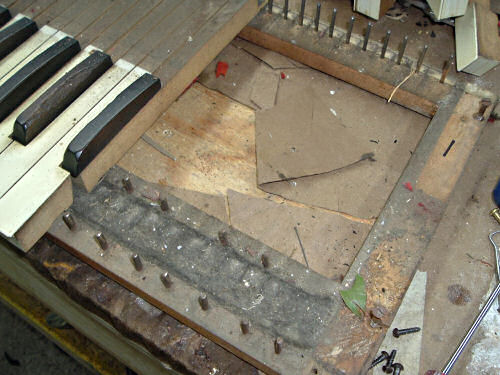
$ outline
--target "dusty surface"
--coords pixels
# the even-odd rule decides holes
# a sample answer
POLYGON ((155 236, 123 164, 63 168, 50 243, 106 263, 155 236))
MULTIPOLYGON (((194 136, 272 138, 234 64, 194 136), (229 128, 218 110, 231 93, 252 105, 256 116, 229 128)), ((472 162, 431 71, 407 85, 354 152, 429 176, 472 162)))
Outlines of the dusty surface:
MULTIPOLYGON (((479 311, 479 306, 484 300, 495 277, 495 262, 493 250, 488 238, 490 232, 500 229, 498 224, 488 214, 494 205, 491 195, 493 189, 500 175, 500 151, 498 144, 500 137, 500 122, 486 124, 481 137, 452 196, 444 217, 423 259, 420 269, 428 272, 428 279, 421 367, 421 372, 431 368, 440 368, 445 364, 479 311)), ((454 370, 458 374, 500 374, 500 368, 494 368, 499 362, 498 326, 490 325, 490 332, 479 332, 454 370), (471 351, 479 353, 481 346, 490 348, 483 353, 496 353, 494 362, 485 362, 480 370, 473 371, 467 367, 472 358, 471 351)))

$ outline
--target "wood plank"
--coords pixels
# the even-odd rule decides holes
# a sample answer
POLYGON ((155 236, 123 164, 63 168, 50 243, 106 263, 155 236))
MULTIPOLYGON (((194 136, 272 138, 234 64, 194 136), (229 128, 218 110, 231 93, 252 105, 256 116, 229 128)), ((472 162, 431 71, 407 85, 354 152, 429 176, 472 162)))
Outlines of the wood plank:
POLYGON ((37 0, 17 0, 17 1, 9 6, 11 13, 14 14, 23 12, 33 4, 37 0))
POLYGON ((112 325, 83 308, 56 286, 45 278, 30 265, 16 250, 13 246, 4 241, 0 240, 0 270, 16 284, 27 292, 43 301, 45 305, 62 317, 80 332, 84 332, 87 337, 104 348, 123 363, 133 370, 143 374, 164 375, 172 374, 171 369, 160 361, 142 346, 124 338, 112 325))
POLYGON ((111 0, 103 0, 101 1, 91 1, 93 2, 79 1, 75 2, 57 17, 51 21, 51 26, 64 31, 70 35, 75 36, 82 30, 87 27, 98 18, 103 15, 111 4, 111 0))
MULTIPOLYGON (((337 62, 328 58, 295 45, 263 32, 253 27, 247 26, 240 32, 239 36, 251 42, 279 53, 311 67, 349 83, 382 97, 388 99, 394 91, 395 86, 337 62)), ((392 96, 392 101, 405 107, 427 116, 432 117, 437 109, 437 103, 416 95, 400 87, 392 96)))
POLYGON ((179 6, 183 3, 182 0, 164 0, 155 8, 154 12, 151 12, 138 23, 134 28, 130 29, 105 52, 111 55, 113 60, 117 60, 120 58, 138 43, 144 41, 145 36, 149 34, 153 30, 159 27, 160 23, 163 23, 163 20, 179 6))
POLYGON ((58 0, 49 7, 43 11, 39 13, 33 18, 39 25, 43 25, 50 24, 52 20, 56 18, 70 7, 75 1, 69 0, 58 0))
POLYGON ((184 1, 170 13, 147 34, 145 36, 140 43, 136 43, 122 58, 136 65, 143 60, 151 50, 158 47, 161 41, 165 39, 180 25, 184 22, 187 22, 199 8, 203 6, 203 0, 192 0, 188 2, 184 1))
MULTIPOLYGON (((32 96, 26 100, 13 111, 3 120, 0 123, 0 154, 12 141, 10 137, 9 137, 12 132, 13 125, 17 116, 33 102, 43 91, 40 91, 36 97, 32 96)), ((42 45, 42 47, 38 48, 33 55, 37 55, 41 51, 45 50, 44 46, 49 47, 66 36, 63 32, 57 32, 42 45)), ((13 69, 0 80, 0 84, 2 84, 32 59, 30 58, 24 60, 22 64, 20 64, 13 69)), ((44 92, 49 86, 47 83, 41 86, 44 87, 44 92)), ((54 82, 53 78, 47 81, 53 83, 54 82)))
POLYGON ((178 26, 154 48, 149 53, 147 57, 141 61, 140 66, 149 71, 154 71, 167 60, 170 56, 174 56, 181 47, 190 45, 201 29, 212 21, 212 17, 216 16, 224 7, 229 2, 226 0, 219 0, 217 1, 211 1, 209 6, 205 6, 198 10, 187 20, 183 22, 178 26))
POLYGON ((133 4, 134 4, 139 0, 115 0, 109 8, 107 8, 98 18, 94 12, 95 21, 87 27, 74 34, 77 39, 84 45, 89 44, 121 18, 120 17, 130 11, 133 4))
POLYGON ((104 50, 108 50, 116 41, 120 39, 127 30, 133 30, 137 24, 141 22, 143 18, 152 12, 157 12, 156 8, 161 2, 161 0, 143 0, 136 3, 125 13, 120 17, 108 28, 102 33, 91 41, 91 43, 104 50), (127 28, 123 26, 127 24, 127 28))
MULTIPOLYGON (((91 86, 43 131, 26 146, 18 142, 11 140, 10 144, 0 153, 0 171, 2 171, 2 178, 0 181, 0 198, 58 141, 70 130, 73 125, 83 117, 88 110, 97 104, 99 97, 96 93, 96 87, 91 86)), ((87 47, 50 80, 32 95, 22 106, 24 109, 32 103, 67 72, 73 68, 91 54, 95 47, 87 47)), ((12 119, 16 116, 10 116, 9 120, 6 124, 6 129, 2 132, 2 125, 5 123, 0 123, 0 134, 10 134, 13 122, 12 119)), ((108 81, 111 87, 113 82, 108 81)))
POLYGON ((57 142, 55 146, 40 159, 0 200, 0 232, 6 237, 13 237, 18 230, 23 226, 36 211, 69 177, 69 172, 57 167, 62 161, 67 146, 80 130, 102 111, 114 98, 139 76, 141 69, 132 70, 133 66, 125 61, 118 61, 107 73, 96 82, 96 90, 99 89, 100 96, 105 95, 100 101, 57 142), (110 86, 110 80, 119 82, 108 92, 110 86))
POLYGON ((211 21, 201 28, 197 34, 193 37, 193 41, 176 52, 175 59, 169 61, 169 65, 163 65, 155 75, 162 77, 163 87, 148 104, 146 108, 139 112, 108 146, 104 149, 84 171, 80 176, 87 190, 91 190, 108 169, 119 161, 123 155, 165 110, 185 89, 217 55, 258 12, 258 5, 257 1, 238 0, 229 2, 217 14, 211 21))
POLYGON ((37 0, 28 7, 24 11, 29 17, 33 19, 47 9, 51 7, 51 5, 57 0, 37 0))

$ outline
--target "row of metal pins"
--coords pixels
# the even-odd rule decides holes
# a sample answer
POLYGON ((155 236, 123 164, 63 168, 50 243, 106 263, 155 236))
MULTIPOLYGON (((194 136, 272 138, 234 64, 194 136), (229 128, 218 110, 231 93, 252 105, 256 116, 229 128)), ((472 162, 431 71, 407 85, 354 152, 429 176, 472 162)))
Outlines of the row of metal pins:
MULTIPOLYGON (((109 245, 104 233, 100 231, 94 235, 94 238, 103 252, 108 249, 109 245)), ((65 212, 62 217, 63 221, 71 232, 76 229, 76 221, 70 212, 65 212)), ((137 272, 141 272, 143 269, 143 263, 138 253, 134 253, 130 258, 134 268, 137 272)), ((210 307, 208 298, 205 293, 201 293, 198 299, 198 303, 203 311, 207 311, 210 307)), ((172 286, 173 282, 170 276, 169 272, 165 272, 160 275, 160 279, 165 288, 170 289, 172 286)), ((273 343, 275 354, 281 354, 284 340, 281 337, 277 337, 273 343)), ((132 193, 134 189, 129 177, 122 179, 122 184, 125 191, 130 194, 132 193)), ((250 322, 246 320, 241 320, 240 325, 241 332, 245 335, 250 333, 250 322)), ((220 231, 218 235, 219 240, 224 247, 229 245, 226 232, 220 231)), ((267 255, 262 254, 261 259, 262 266, 265 268, 269 268, 269 259, 267 255)), ((169 206, 165 198, 160 205, 162 210, 167 210, 169 206)))
MULTIPOLYGON (((404 36, 398 54, 396 62, 400 65, 404 56, 408 41, 408 36, 404 36)), ((446 77, 453 63, 453 54, 450 59, 445 61, 443 67, 440 82, 444 83, 446 77)), ((355 17, 351 16, 346 34, 345 44, 350 44, 351 37, 354 26, 355 17)), ((387 30, 383 43, 380 58, 385 58, 386 53, 391 34, 391 30, 387 30)), ((371 31, 373 24, 369 22, 366 29, 364 37, 362 50, 366 52, 371 31)), ((329 37, 333 37, 335 26, 337 11, 334 7, 332 14, 328 33, 329 37)), ((319 27, 321 8, 321 3, 317 3, 315 16, 314 19, 314 25, 315 31, 319 31, 319 27)), ((426 53, 428 49, 428 45, 425 45, 418 59, 416 67, 416 71, 419 72, 423 63, 426 53)), ((301 4, 298 22, 300 26, 303 26, 305 12, 306 0, 301 0, 301 4)), ((283 15, 284 19, 288 19, 289 1, 285 0, 284 2, 283 15)), ((272 14, 273 0, 268 0, 268 12, 272 14)))

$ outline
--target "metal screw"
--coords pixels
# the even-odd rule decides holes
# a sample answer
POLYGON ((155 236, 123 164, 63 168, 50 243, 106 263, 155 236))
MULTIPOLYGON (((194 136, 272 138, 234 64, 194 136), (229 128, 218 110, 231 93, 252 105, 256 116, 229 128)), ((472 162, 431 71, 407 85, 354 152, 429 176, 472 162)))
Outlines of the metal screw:
POLYGON ((336 20, 337 10, 338 9, 334 8, 332 14, 331 20, 329 28, 329 36, 330 38, 333 37, 333 34, 336 20))
POLYGON ((389 357, 389 353, 385 351, 382 351, 380 356, 379 356, 373 360, 369 368, 370 369, 376 366, 380 363, 388 359, 389 357))
POLYGON ((95 239, 102 250, 106 250, 108 247, 108 243, 103 233, 99 231, 94 235, 94 239, 95 239))
POLYGON ((273 0, 268 0, 268 13, 271 14, 272 14, 273 4, 273 0))
POLYGON ((400 65, 407 45, 408 40, 408 36, 406 35, 403 39, 398 55, 397 62, 398 65, 400 65))
POLYGON ((315 31, 319 31, 320 11, 321 13, 321 3, 318 2, 317 5, 315 17, 315 31))
POLYGON ((423 49, 417 62, 416 71, 419 72, 421 67, 426 53, 428 49, 428 45, 424 45, 423 49))
POLYGON ((164 272, 164 273, 160 275, 160 278, 163 284, 166 288, 170 288, 172 285, 172 281, 168 272, 164 272))
POLYGON ((365 35, 364 37, 364 41, 363 45, 362 50, 365 51, 367 50, 367 46, 369 41, 370 31, 371 33, 372 23, 370 22, 368 22, 366 29, 365 35))
POLYGON ((346 39, 345 43, 348 44, 350 43, 351 35, 352 33, 355 20, 355 17, 353 16, 351 16, 349 24, 347 33, 346 34, 346 39))
POLYGON ((227 247, 229 244, 227 236, 227 233, 223 231, 219 231, 218 234, 218 238, 223 247, 227 247))
POLYGON ((397 352, 396 350, 392 350, 390 355, 387 361, 386 365, 384 365, 382 369, 384 372, 389 374, 392 373, 393 369, 393 363, 397 352))
POLYGON ((289 0, 285 0, 284 3, 284 8, 283 13, 284 15, 284 19, 287 20, 288 16, 289 2, 289 0))
POLYGON ((169 206, 168 202, 166 198, 164 198, 160 200, 160 207, 162 211, 167 211, 169 210, 169 206))
POLYGON ((269 266, 269 259, 264 253, 261 257, 261 262, 264 268, 268 268, 269 266))
POLYGON ((387 49, 391 34, 391 30, 387 30, 386 35, 384 39, 384 43, 383 44, 381 53, 380 58, 383 59, 385 58, 386 51, 387 49))
POLYGON ((299 17, 299 25, 302 26, 303 26, 303 22, 305 10, 306 0, 302 0, 301 5, 299 17))
POLYGON ((243 334, 248 334, 249 332, 250 327, 250 323, 247 321, 241 321, 240 323, 240 327, 243 334))
POLYGON ((497 207, 490 211, 490 215, 495 218, 498 223, 500 224, 500 209, 497 207))
POLYGON ((447 75, 448 74, 450 69, 453 64, 454 59, 454 55, 452 54, 449 59, 444 62, 441 76, 440 83, 444 83, 445 80, 447 75))
POLYGON ((129 177, 128 176, 122 179, 122 184, 127 193, 132 193, 134 189, 133 188, 132 184, 129 177))
POLYGON ((136 271, 140 271, 143 269, 143 265, 140 257, 138 254, 134 254, 131 256, 131 260, 133 264, 136 271))
POLYGON ((402 335, 410 334, 413 333, 418 332, 421 330, 420 327, 413 327, 411 328, 404 329, 398 330, 400 329, 396 328, 393 330, 393 336, 397 338, 401 336, 402 335))
POLYGON ((405 370, 403 365, 399 363, 396 363, 392 365, 394 372, 393 371, 393 375, 400 375, 401 371, 405 370))
POLYGON ((280 337, 279 337, 275 339, 274 344, 274 349, 276 354, 280 354, 282 350, 283 343, 283 339, 280 337))
POLYGON ((491 100, 486 98, 484 99, 482 99, 480 105, 481 105, 479 111, 473 115, 473 117, 475 120, 482 121, 484 120, 484 115, 489 105, 491 105, 491 100))
POLYGON ((202 309, 203 310, 205 311, 209 309, 208 297, 207 296, 205 293, 203 293, 199 296, 198 301, 202 309))
POLYGON ((75 220, 71 214, 71 213, 68 212, 64 214, 62 218, 67 227, 71 230, 74 230, 76 226, 75 220))

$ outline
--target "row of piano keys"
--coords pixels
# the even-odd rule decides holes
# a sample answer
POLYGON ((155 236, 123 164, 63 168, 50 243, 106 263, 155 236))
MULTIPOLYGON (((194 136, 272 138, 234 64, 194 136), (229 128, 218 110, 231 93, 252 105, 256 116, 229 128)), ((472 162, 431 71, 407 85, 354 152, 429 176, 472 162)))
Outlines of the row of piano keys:
MULTIPOLYGON (((93 46, 81 50, 78 41, 66 34, 48 26, 38 29, 37 24, 27 17, 19 14, 11 20, 8 9, 0 8, 0 68, 0 234, 26 250, 48 229, 38 221, 39 228, 28 228, 36 235, 24 236, 23 229, 35 214, 43 218, 44 213, 40 211, 62 184, 70 184, 70 176, 76 177, 155 94, 161 87, 160 80, 139 67, 122 60, 113 63, 108 55, 93 46)), ((47 221, 60 212, 45 214, 47 221)), ((68 203, 61 202, 60 209, 65 209, 68 203)))

